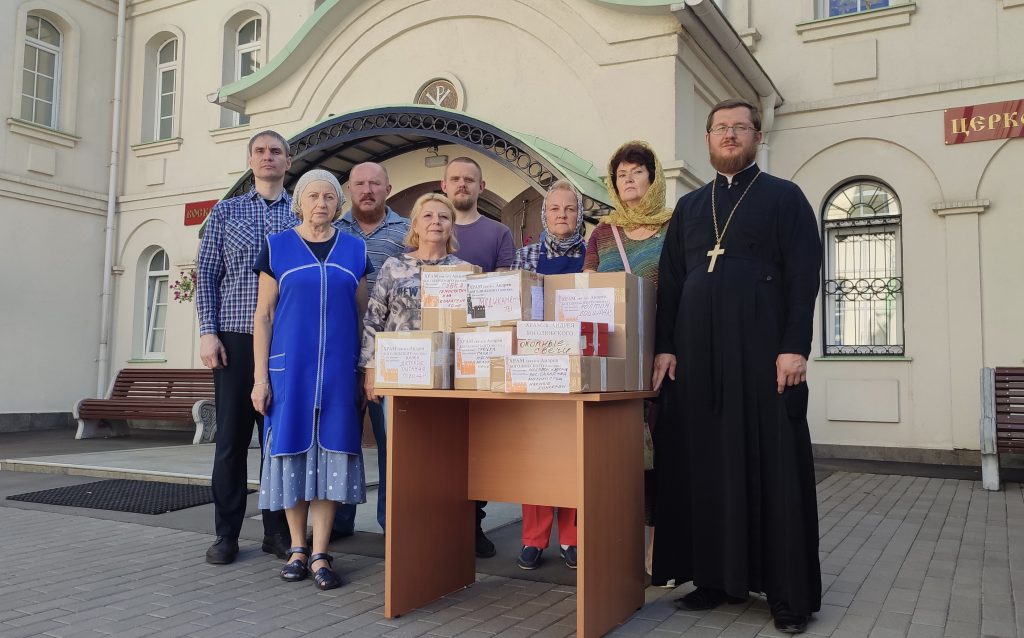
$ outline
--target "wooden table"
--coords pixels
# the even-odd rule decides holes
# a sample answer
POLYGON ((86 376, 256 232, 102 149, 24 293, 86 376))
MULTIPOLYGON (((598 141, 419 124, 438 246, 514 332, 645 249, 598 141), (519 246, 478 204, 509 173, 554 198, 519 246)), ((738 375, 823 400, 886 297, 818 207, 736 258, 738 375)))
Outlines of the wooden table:
MULTIPOLYGON (((577 635, 586 638, 603 635, 644 605, 642 428, 644 399, 657 395, 653 392, 624 392, 581 394, 512 394, 451 390, 378 389, 379 393, 392 397, 388 402, 387 523, 385 571, 385 616, 393 618, 475 582, 475 500, 552 505, 578 509, 577 635)), ((501 556, 489 560, 515 561, 516 556, 501 556)))

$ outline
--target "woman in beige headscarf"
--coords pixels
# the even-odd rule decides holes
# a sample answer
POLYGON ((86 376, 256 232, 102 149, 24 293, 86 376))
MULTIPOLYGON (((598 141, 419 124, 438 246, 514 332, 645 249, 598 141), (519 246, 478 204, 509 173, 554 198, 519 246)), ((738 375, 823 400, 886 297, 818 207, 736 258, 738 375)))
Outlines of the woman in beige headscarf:
POLYGON ((601 222, 592 233, 587 247, 584 271, 611 272, 626 271, 648 279, 657 285, 659 262, 667 225, 673 211, 665 205, 665 181, 660 162, 648 144, 642 141, 631 141, 619 147, 610 160, 606 182, 613 211, 601 218, 601 222))
MULTIPOLYGON (((646 142, 635 140, 621 145, 610 159, 606 184, 614 210, 603 217, 592 233, 586 251, 584 271, 611 272, 629 272, 649 280, 657 287, 659 263, 667 227, 674 209, 666 207, 666 185, 660 161, 646 142)), ((657 414, 657 404, 648 401, 645 406, 645 475, 644 480, 645 524, 650 526, 647 560, 648 573, 654 534, 654 510, 653 445, 648 434, 654 430, 657 414)))

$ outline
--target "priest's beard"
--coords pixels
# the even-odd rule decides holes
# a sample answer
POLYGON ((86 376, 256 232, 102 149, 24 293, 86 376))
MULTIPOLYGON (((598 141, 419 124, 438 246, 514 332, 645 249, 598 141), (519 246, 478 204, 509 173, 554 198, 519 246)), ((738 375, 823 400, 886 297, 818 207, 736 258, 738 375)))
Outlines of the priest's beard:
POLYGON ((728 175, 734 175, 738 173, 754 162, 756 155, 756 145, 740 154, 728 156, 720 153, 712 148, 710 155, 710 160, 712 165, 718 172, 728 175))

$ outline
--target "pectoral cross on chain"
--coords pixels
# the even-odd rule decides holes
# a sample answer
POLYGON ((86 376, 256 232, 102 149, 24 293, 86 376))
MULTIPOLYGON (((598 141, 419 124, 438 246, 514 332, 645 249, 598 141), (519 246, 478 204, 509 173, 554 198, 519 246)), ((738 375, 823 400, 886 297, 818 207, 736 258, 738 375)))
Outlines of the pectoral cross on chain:
POLYGON ((724 255, 725 251, 721 246, 725 234, 737 209, 747 193, 760 175, 760 170, 753 177, 743 192, 740 196, 726 220, 724 227, 719 232, 715 188, 716 182, 712 182, 711 198, 712 218, 714 226, 715 236, 715 247, 706 253, 710 260, 707 272, 712 273, 714 270, 718 257, 724 255))
POLYGON ((721 247, 720 243, 716 243, 715 248, 707 252, 707 256, 711 258, 708 268, 707 272, 713 272, 718 257, 724 254, 725 250, 721 247))

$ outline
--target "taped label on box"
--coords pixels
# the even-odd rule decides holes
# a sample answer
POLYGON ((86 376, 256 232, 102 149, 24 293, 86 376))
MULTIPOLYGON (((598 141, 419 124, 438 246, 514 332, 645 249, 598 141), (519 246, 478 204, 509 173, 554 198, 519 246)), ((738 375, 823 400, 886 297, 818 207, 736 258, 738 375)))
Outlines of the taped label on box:
POLYGON ((567 393, 571 391, 570 379, 571 375, 570 360, 569 356, 511 356, 505 358, 505 391, 511 393, 567 393))
POLYGON ((612 288, 580 288, 576 289, 558 289, 555 294, 555 321, 573 321, 603 323, 609 325, 608 332, 614 332, 615 318, 616 290, 612 288))
POLYGON ((431 339, 378 339, 376 346, 375 375, 375 382, 380 383, 419 386, 430 386, 432 382, 433 345, 431 339))
POLYGON ((522 321, 517 323, 518 354, 578 355, 582 353, 583 341, 580 322, 574 321, 522 321))
POLYGON ((459 332, 455 334, 455 379, 472 378, 481 378, 490 379, 490 358, 509 355, 513 352, 512 344, 513 332, 508 331, 500 332, 459 332))
POLYGON ((421 307, 454 310, 464 309, 466 305, 467 293, 466 277, 473 273, 466 271, 422 271, 421 276, 421 307))
POLYGON ((521 287, 518 276, 491 277, 469 280, 467 292, 468 318, 469 322, 517 320, 522 318, 523 309, 520 295, 521 287))

